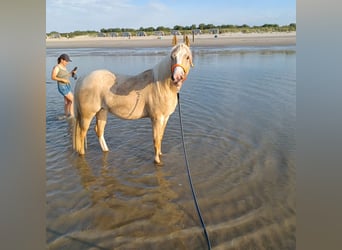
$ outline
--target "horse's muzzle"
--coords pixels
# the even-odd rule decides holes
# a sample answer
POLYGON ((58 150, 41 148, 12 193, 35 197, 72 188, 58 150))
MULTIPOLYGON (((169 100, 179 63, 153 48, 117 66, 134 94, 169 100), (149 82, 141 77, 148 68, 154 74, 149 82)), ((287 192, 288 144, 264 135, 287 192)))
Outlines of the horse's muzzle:
POLYGON ((183 68, 184 67, 175 67, 175 68, 172 73, 171 78, 174 83, 175 83, 185 80, 185 72, 183 68))
POLYGON ((183 82, 183 80, 181 80, 177 82, 174 81, 173 83, 177 90, 179 92, 182 86, 183 82))

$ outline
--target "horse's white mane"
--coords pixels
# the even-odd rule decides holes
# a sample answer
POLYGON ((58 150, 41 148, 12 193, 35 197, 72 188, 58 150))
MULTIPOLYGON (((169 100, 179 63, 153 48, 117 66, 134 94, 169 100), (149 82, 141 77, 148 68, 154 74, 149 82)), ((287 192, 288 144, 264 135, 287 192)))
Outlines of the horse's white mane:
POLYGON ((165 79, 168 76, 166 75, 170 75, 171 65, 171 59, 169 54, 163 58, 160 62, 153 67, 153 74, 154 78, 156 81, 165 79))

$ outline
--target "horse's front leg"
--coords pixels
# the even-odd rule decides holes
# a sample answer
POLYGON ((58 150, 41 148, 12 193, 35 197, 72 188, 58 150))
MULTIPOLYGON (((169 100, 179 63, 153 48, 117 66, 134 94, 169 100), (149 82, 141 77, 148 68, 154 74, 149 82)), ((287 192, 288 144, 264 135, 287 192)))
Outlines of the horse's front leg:
POLYGON ((156 164, 161 165, 160 155, 162 154, 161 147, 163 137, 165 129, 168 120, 168 116, 166 119, 164 116, 163 116, 153 119, 152 120, 153 138, 155 154, 154 161, 156 164))
MULTIPOLYGON (((165 119, 164 117, 161 133, 161 141, 162 141, 164 134, 165 130, 169 117, 168 115, 165 119)), ((160 155, 162 155, 162 150, 160 150, 160 155)))

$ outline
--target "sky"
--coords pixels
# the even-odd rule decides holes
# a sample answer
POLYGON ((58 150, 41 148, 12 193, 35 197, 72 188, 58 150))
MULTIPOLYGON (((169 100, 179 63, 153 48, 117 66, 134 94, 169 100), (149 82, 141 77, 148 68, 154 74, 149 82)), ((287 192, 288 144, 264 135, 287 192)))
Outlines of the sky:
POLYGON ((265 24, 270 24, 287 25, 291 23, 296 23, 296 0, 46 0, 46 33, 56 31, 62 33, 67 32, 92 30, 99 31, 103 28, 131 28, 135 29, 161 26, 172 28, 177 25, 184 26, 198 25, 202 23, 207 24, 220 25, 224 24, 258 26, 265 24))

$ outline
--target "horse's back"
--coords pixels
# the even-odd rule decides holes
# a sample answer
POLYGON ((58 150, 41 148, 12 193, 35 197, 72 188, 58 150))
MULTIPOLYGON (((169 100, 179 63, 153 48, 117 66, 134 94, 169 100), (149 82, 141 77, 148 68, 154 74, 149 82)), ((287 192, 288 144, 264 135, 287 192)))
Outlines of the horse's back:
POLYGON ((100 69, 102 70, 97 70, 93 71, 83 78, 83 79, 80 84, 84 88, 96 88, 96 89, 102 86, 103 87, 109 87, 114 84, 115 80, 116 82, 116 77, 113 73, 108 70, 100 69))

